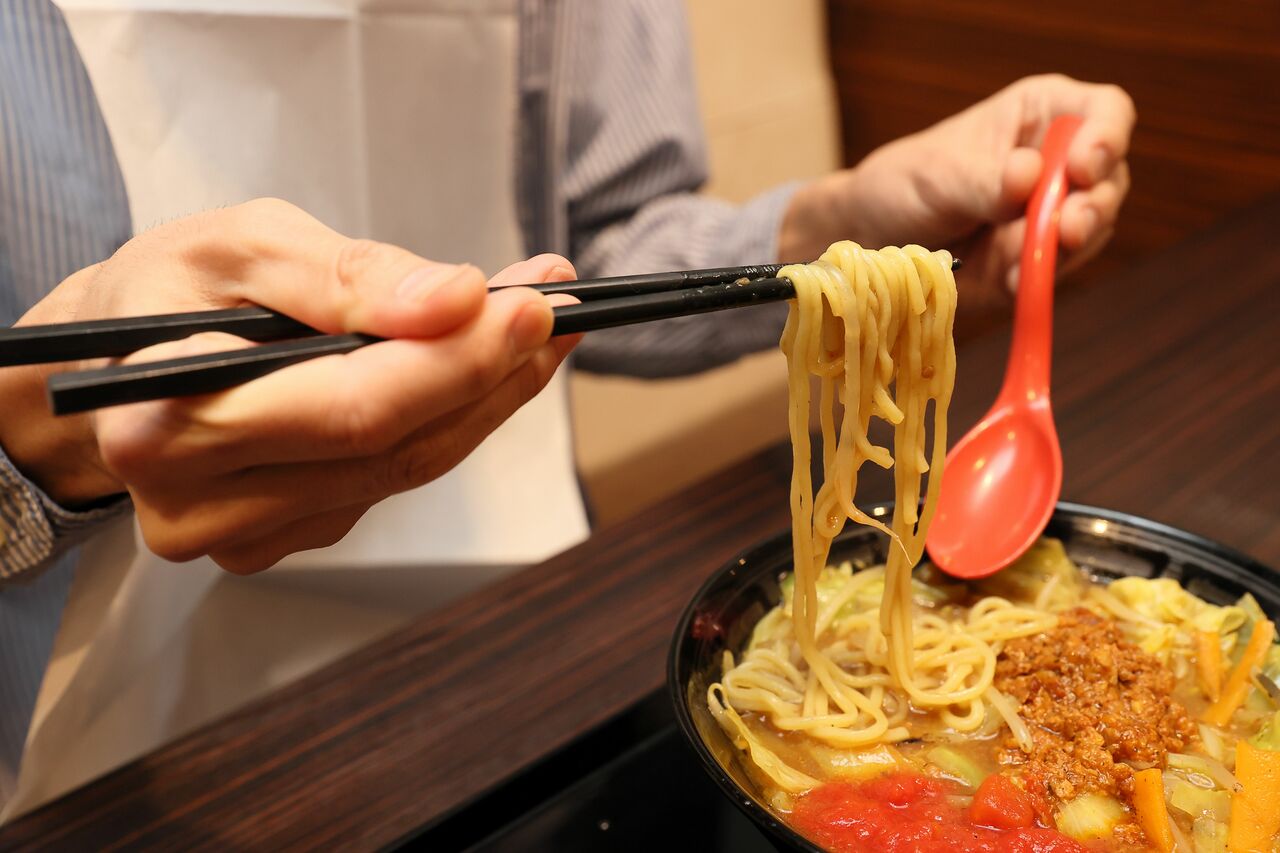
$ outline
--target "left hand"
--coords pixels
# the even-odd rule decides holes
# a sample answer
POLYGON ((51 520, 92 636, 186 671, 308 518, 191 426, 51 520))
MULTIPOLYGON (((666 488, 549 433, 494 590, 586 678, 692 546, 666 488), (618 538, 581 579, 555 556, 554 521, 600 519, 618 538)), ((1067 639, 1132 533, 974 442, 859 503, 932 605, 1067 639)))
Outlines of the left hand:
POLYGON ((962 298, 972 306, 1006 296, 1016 285, 1027 203, 1040 175, 1042 163, 1038 147, 1053 118, 1076 113, 1085 119, 1069 150, 1068 172, 1071 188, 1060 217, 1060 272, 1074 268, 1097 253, 1110 237, 1130 182, 1126 156, 1135 120, 1133 101, 1120 87, 1080 82, 1059 74, 1023 78, 971 107, 927 129, 878 148, 854 168, 823 177, 798 191, 784 223, 780 252, 785 260, 813 259, 835 240, 852 239, 869 247, 910 243, 951 251, 965 262, 960 283, 962 298))

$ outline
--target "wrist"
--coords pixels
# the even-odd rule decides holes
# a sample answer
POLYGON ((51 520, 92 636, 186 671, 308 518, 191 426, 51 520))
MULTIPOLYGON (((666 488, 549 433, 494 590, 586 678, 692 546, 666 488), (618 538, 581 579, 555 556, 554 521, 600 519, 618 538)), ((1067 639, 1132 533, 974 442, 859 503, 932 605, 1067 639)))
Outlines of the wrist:
POLYGON ((916 134, 881 146, 853 167, 823 176, 800 188, 795 194, 784 218, 779 241, 779 260, 787 262, 813 260, 837 240, 852 240, 873 249, 927 239, 918 223, 929 221, 931 190, 927 168, 941 152, 931 151, 926 134, 916 134))
POLYGON ((5 400, 4 415, 0 419, 0 445, 12 464, 56 503, 71 510, 96 504, 108 497, 125 491, 123 484, 107 472, 99 455, 90 417, 86 415, 55 418, 50 412, 44 388, 47 371, 38 367, 17 367, 0 370, 0 400, 5 400))
POLYGON ((850 190, 854 170, 842 170, 816 179, 798 188, 792 197, 783 218, 778 243, 778 262, 798 263, 811 261, 818 257, 833 243, 842 239, 857 239, 846 221, 848 217, 843 200, 850 190))
MULTIPOLYGON (((18 470, 61 507, 76 509, 97 504, 104 499, 125 491, 123 484, 106 470, 99 453, 91 415, 53 417, 46 397, 45 383, 53 368, 36 365, 0 369, 0 400, 4 403, 0 419, 0 447, 18 470)), ((69 280, 58 287, 19 321, 19 325, 60 322, 73 318, 77 281, 69 280)))

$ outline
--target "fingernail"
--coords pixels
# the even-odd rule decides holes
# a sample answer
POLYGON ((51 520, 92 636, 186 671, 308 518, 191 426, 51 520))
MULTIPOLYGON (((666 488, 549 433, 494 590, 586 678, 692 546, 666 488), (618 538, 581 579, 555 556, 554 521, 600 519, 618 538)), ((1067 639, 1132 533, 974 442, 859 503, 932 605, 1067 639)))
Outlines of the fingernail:
POLYGON ((1102 145, 1096 145, 1089 156, 1090 171, 1094 180, 1101 180, 1110 170, 1111 155, 1107 148, 1102 145))
POLYGON ((1020 264, 1014 264, 1009 270, 1006 277, 1006 287, 1010 294, 1017 294, 1020 277, 1020 264))
POLYGON ((576 278, 575 270, 565 265, 556 265, 548 275, 548 281, 564 281, 576 278))
POLYGON ((397 287, 395 296, 401 301, 421 304, 436 291, 453 281, 460 279, 471 274, 470 268, 466 265, 435 265, 421 267, 405 277, 397 287))
POLYGON ((551 311, 545 301, 524 306, 516 315, 509 330, 510 339, 515 350, 520 353, 526 353, 540 347, 548 339, 552 323, 551 311))

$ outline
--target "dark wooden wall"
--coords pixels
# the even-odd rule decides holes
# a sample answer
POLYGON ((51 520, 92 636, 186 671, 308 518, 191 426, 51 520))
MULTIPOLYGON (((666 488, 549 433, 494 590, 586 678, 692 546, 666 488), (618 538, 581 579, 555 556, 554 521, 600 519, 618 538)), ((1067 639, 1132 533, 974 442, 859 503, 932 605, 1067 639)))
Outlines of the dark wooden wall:
POLYGON ((1131 154, 1133 187, 1112 247, 1082 275, 1092 278, 1173 243, 1232 210, 1280 188, 1280 0, 848 0, 829 0, 832 54, 840 95, 846 158, 851 164, 881 143, 924 127, 1027 74, 1056 71, 1087 80, 1113 82, 1125 86, 1137 104, 1139 119, 1131 154))

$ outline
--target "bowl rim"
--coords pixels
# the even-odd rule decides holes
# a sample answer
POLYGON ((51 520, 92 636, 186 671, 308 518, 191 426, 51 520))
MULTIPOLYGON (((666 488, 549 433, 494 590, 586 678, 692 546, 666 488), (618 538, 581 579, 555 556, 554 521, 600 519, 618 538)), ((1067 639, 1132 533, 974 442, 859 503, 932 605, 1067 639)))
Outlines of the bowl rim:
MULTIPOLYGON (((753 554, 779 546, 790 538, 792 531, 786 530, 740 550, 713 571, 698 588, 681 612, 668 651, 666 666, 667 693, 673 708, 677 727, 686 743, 695 753, 702 768, 713 780, 724 794, 758 827, 794 848, 819 853, 827 853, 777 817, 736 784, 720 765, 697 730, 685 700, 686 685, 680 681, 678 669, 682 650, 689 637, 696 610, 711 589, 721 583, 724 574, 753 554)), ((1280 584, 1280 573, 1245 553, 1220 542, 1167 524, 1124 512, 1074 502, 1058 501, 1051 519, 1068 517, 1116 522, 1207 553, 1252 575, 1264 577, 1271 576, 1280 584)), ((895 502, 891 500, 865 505, 864 510, 873 512, 877 508, 891 509, 895 502)))

